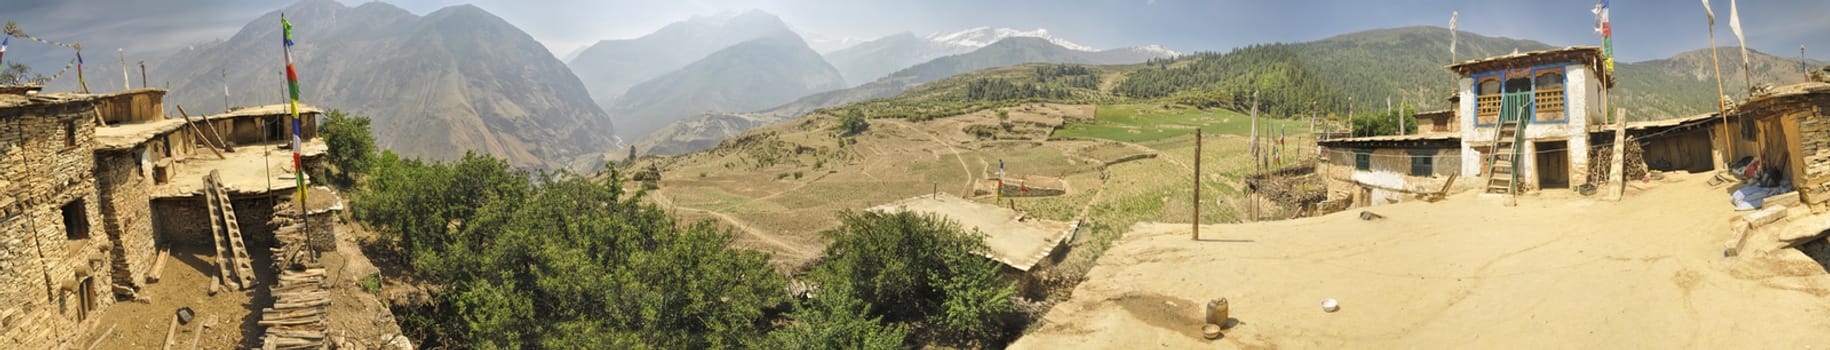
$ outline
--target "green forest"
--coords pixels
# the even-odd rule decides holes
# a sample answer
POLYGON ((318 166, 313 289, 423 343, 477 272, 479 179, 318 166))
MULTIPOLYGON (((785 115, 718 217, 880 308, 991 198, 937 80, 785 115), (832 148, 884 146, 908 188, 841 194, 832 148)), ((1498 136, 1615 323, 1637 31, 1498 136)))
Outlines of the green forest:
POLYGON ((1028 322, 1012 305, 1013 286, 999 278, 1000 265, 973 252, 985 249, 980 235, 941 218, 906 213, 844 212, 840 226, 823 233, 833 241, 822 260, 803 276, 793 277, 774 270, 765 253, 733 248, 731 232, 709 221, 683 222, 643 199, 647 192, 630 187, 615 165, 607 166, 601 176, 517 170, 501 159, 471 154, 447 163, 409 159, 374 148, 366 118, 335 113, 324 124, 325 136, 331 148, 330 171, 351 194, 355 220, 380 236, 363 246, 377 262, 398 265, 410 281, 432 286, 425 305, 393 305, 405 332, 425 348, 456 347, 492 349, 551 348, 669 349, 680 348, 896 349, 928 344, 970 348, 1003 346, 1028 322), (789 293, 791 280, 815 286, 802 296, 789 293))

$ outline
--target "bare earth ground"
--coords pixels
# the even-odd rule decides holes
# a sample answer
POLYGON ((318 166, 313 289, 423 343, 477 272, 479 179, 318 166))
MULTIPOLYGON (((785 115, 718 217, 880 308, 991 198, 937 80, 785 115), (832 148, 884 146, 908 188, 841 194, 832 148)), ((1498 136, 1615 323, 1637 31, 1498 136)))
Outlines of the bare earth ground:
MULTIPOLYGON (((274 280, 265 247, 255 247, 256 274, 264 285, 245 291, 223 291, 212 297, 206 292, 214 276, 213 253, 201 248, 174 250, 163 271, 161 282, 149 284, 141 293, 150 296, 150 302, 120 301, 102 313, 99 324, 82 338, 81 344, 95 344, 95 349, 157 349, 164 344, 169 323, 179 307, 191 307, 197 316, 192 323, 178 326, 171 347, 175 349, 236 349, 256 346, 258 309, 272 303, 265 290, 274 280)), ((321 258, 327 269, 327 284, 331 286, 332 305, 329 316, 332 339, 342 338, 359 348, 381 348, 389 337, 400 334, 400 330, 385 304, 362 288, 359 282, 363 277, 378 271, 361 252, 354 242, 367 234, 349 225, 339 225, 338 251, 324 253, 321 258)))
POLYGON ((1068 301, 1050 310, 1040 326, 1011 346, 1022 349, 1097 348, 1662 348, 1809 348, 1830 344, 1830 274, 1799 251, 1789 249, 1763 256, 1721 257, 1733 213, 1724 190, 1707 186, 1703 175, 1676 175, 1662 182, 1635 185, 1623 202, 1598 202, 1577 198, 1521 198, 1517 207, 1502 207, 1497 199, 1465 193, 1437 203, 1417 202, 1369 208, 1387 219, 1363 222, 1354 210, 1316 218, 1246 224, 1202 226, 1203 242, 1190 241, 1188 224, 1138 224, 1101 257, 1068 301), (1229 299, 1234 326, 1217 342, 1200 339, 1201 303, 1220 296, 1229 299), (1326 314, 1319 306, 1324 297, 1340 300, 1340 311, 1326 314))
POLYGON ((1075 191, 1063 197, 1073 202, 1053 203, 1057 212, 1042 217, 1064 221, 1084 205, 1086 196, 1099 186, 1097 165, 1065 154, 1099 143, 1088 141, 1039 142, 1048 135, 1033 125, 1057 125, 1070 118, 1091 118, 1092 106, 1031 105, 1009 109, 1009 117, 1031 140, 980 140, 962 130, 972 125, 996 125, 995 111, 987 111, 921 122, 887 119, 872 119, 870 130, 855 137, 856 143, 839 148, 825 118, 811 117, 749 131, 745 135, 774 134, 757 143, 735 148, 724 148, 664 160, 661 187, 648 195, 659 205, 689 220, 714 219, 731 226, 738 245, 772 253, 778 266, 797 267, 817 258, 826 243, 820 231, 836 226, 839 210, 868 208, 937 191, 971 197, 979 179, 994 176, 999 158, 1006 161, 1010 176, 1037 175, 1068 178, 1075 191), (795 152, 794 146, 815 150, 795 152), (764 144, 780 141, 781 147, 764 144))

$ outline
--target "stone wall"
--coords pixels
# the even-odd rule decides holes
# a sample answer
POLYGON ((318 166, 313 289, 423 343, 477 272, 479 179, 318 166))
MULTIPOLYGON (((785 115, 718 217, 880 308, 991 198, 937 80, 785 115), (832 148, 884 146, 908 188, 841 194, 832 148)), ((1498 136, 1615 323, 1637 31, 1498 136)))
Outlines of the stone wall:
POLYGON ((210 218, 205 201, 202 196, 173 198, 160 198, 151 202, 155 230, 161 242, 173 247, 184 247, 199 248, 214 252, 214 242, 211 237, 210 218))
POLYGON ((145 275, 156 257, 156 252, 150 205, 151 182, 146 169, 142 164, 149 161, 139 157, 144 146, 131 152, 105 152, 96 154, 96 182, 102 217, 102 226, 112 246, 113 284, 136 288, 142 285, 145 275))
POLYGON ((1800 143, 1799 150, 1800 154, 1794 156, 1802 162, 1803 179, 1795 181, 1795 185, 1801 192, 1801 197, 1814 212, 1830 211, 1830 113, 1830 94, 1813 94, 1808 105, 1799 109, 1798 127, 1801 140, 1792 140, 1800 143))
POLYGON ((107 257, 110 243, 105 237, 93 177, 94 108, 88 101, 50 104, 33 104, 0 108, 0 348, 47 349, 71 347, 77 335, 94 323, 89 321, 113 303, 108 282, 112 274, 107 257), (68 238, 66 231, 66 222, 62 207, 79 202, 88 231, 78 232, 76 240, 68 238))
POLYGON ((336 218, 336 211, 323 211, 308 215, 306 235, 308 244, 312 249, 322 252, 331 252, 337 250, 334 230, 336 218))

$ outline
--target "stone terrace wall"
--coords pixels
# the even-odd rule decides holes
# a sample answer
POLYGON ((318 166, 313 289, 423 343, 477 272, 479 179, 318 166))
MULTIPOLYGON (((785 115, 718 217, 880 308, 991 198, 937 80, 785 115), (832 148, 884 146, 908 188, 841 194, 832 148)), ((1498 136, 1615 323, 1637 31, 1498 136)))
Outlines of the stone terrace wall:
POLYGON ((155 228, 161 241, 175 247, 199 248, 213 253, 214 243, 211 237, 210 218, 205 201, 202 196, 176 198, 163 198, 152 201, 151 206, 155 228))
POLYGON ((88 102, 0 107, 0 348, 49 349, 72 347, 77 335, 94 322, 86 322, 112 304, 107 281, 112 274, 106 257, 109 243, 101 229, 100 210, 93 179, 94 108, 88 102), (76 201, 83 203, 84 220, 89 223, 85 239, 66 239, 64 219, 60 207, 76 201), (91 304, 86 308, 77 292, 89 288, 91 304), (74 145, 66 140, 66 131, 73 131, 74 145))
POLYGON ((113 246, 114 284, 137 288, 142 285, 145 275, 156 257, 150 201, 151 182, 135 152, 108 152, 96 154, 96 177, 102 217, 102 226, 113 246))

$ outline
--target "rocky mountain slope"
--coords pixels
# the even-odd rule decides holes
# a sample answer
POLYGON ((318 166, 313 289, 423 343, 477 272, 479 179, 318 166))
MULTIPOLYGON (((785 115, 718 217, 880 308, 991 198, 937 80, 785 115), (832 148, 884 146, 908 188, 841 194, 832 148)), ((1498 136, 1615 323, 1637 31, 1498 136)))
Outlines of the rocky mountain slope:
POLYGON ((567 63, 590 91, 592 98, 602 106, 608 106, 635 85, 679 69, 712 53, 740 43, 763 37, 798 37, 778 17, 762 11, 752 10, 746 12, 716 16, 702 16, 668 25, 655 32, 638 38, 599 41, 579 53, 567 63))
MULTIPOLYGON (((586 166, 616 144, 608 116, 590 100, 581 82, 539 42, 509 23, 477 7, 466 5, 448 7, 420 16, 385 3, 371 2, 352 8, 331 0, 305 0, 283 10, 294 26, 293 59, 300 74, 302 102, 372 117, 379 145, 405 155, 435 159, 453 159, 471 150, 508 159, 513 165, 536 167, 586 166)), ((167 105, 181 104, 194 114, 220 110, 225 76, 233 105, 280 103, 285 100, 279 10, 259 17, 228 40, 200 44, 148 64, 154 81, 170 83, 167 105)))
POLYGON ((758 110, 782 104, 811 94, 845 87, 840 73, 795 35, 775 35, 744 42, 716 52, 681 69, 631 87, 628 92, 611 104, 610 111, 618 126, 618 134, 627 139, 640 138, 675 121, 708 113, 728 113, 758 110))

